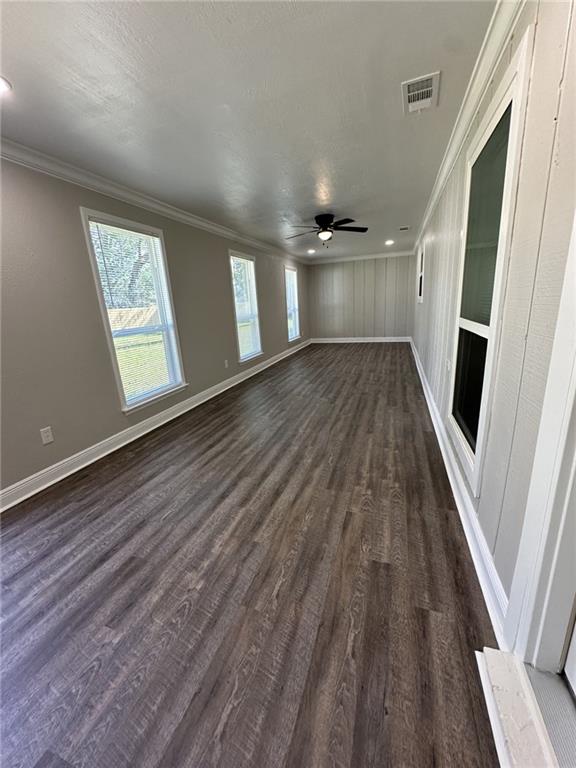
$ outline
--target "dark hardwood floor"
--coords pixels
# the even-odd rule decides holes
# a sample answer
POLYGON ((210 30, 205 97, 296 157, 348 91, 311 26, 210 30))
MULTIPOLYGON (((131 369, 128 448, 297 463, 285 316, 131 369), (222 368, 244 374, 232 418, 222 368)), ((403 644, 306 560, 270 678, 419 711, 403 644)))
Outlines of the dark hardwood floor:
POLYGON ((198 766, 316 768, 327 766, 497 766, 473 650, 496 645, 408 344, 314 345, 9 511, 2 518, 3 720, 1 767, 70 768, 194 768, 198 766))

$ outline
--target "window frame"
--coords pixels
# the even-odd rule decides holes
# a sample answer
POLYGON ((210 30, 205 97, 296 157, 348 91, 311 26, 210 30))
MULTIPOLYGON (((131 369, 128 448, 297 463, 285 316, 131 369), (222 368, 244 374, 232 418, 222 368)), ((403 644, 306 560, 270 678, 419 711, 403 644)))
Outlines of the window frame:
POLYGON ((238 359, 239 364, 244 364, 264 355, 259 309, 260 303, 258 293, 258 283, 256 271, 256 257, 234 250, 229 250, 229 265, 230 283, 234 316, 235 335, 238 359), (233 258, 252 262, 254 269, 254 285, 256 304, 256 316, 260 345, 259 351, 241 358, 237 308, 234 289, 233 266, 233 258))
POLYGON ((447 430, 474 497, 479 497, 488 435, 497 361, 499 355, 502 313, 515 212, 515 197, 518 186, 523 130, 526 115, 529 55, 532 38, 529 30, 520 44, 491 100, 484 116, 473 135, 466 154, 465 193, 460 246, 458 284, 451 359, 447 430), (473 166, 495 129, 510 104, 512 105, 498 241, 490 318, 488 326, 461 317, 462 297, 472 173, 473 166), (487 347, 475 451, 472 449, 453 414, 455 394, 455 382, 460 328, 487 339, 487 347))
POLYGON ((424 284, 425 262, 425 246, 423 243, 418 250, 417 280, 416 287, 417 303, 422 304, 424 295, 424 284))
POLYGON ((291 343, 300 339, 302 335, 301 331, 300 316, 299 294, 298 275, 298 269, 296 266, 284 264, 284 276, 285 298, 286 310, 287 330, 288 342, 291 343), (291 338, 290 335, 289 312, 288 301, 288 295, 287 274, 289 273, 294 273, 296 281, 296 310, 298 329, 298 334, 291 338))
MULTIPOLYGON (((125 413, 129 413, 182 390, 188 386, 185 376, 171 284, 163 230, 110 214, 80 206, 80 213, 99 305, 101 318, 109 351, 121 409, 125 413), (129 403, 126 398, 115 347, 114 338, 108 317, 108 313, 96 257, 90 231, 90 221, 129 230, 136 233, 159 238, 162 262, 166 284, 166 293, 169 301, 174 339, 174 352, 180 372, 180 382, 156 390, 129 403)), ((168 326, 161 324, 157 328, 162 329, 168 326)), ((162 296, 158 294, 158 301, 162 301, 162 296)), ((171 367, 172 361, 167 361, 167 365, 171 367)))

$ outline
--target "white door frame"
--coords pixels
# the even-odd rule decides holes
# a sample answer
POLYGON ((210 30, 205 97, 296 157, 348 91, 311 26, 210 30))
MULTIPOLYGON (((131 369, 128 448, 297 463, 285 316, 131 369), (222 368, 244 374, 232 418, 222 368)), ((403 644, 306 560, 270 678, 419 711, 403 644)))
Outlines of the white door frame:
POLYGON ((513 578, 508 609, 504 624, 504 635, 510 647, 525 661, 543 670, 558 672, 563 668, 573 618, 576 582, 576 511, 572 506, 576 473, 576 215, 573 226, 546 388, 518 557, 513 578))

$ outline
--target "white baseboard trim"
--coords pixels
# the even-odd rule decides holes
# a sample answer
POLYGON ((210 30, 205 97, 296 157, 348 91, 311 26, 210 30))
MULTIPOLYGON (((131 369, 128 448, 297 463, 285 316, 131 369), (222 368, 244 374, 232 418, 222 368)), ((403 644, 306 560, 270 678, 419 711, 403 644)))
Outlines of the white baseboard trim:
POLYGON ((434 398, 413 340, 411 340, 411 346, 416 365, 422 384, 432 421, 441 450, 450 483, 462 524, 499 647, 503 650, 509 650, 504 634, 504 620, 508 606, 508 599, 496 569, 492 555, 481 528, 463 475, 460 469, 434 398))
POLYGON ((307 340, 299 344, 178 403, 157 414, 107 438, 102 441, 9 486, 0 492, 0 511, 4 511, 98 460, 205 402, 308 346, 312 340, 307 340))
POLYGON ((404 337, 340 337, 318 338, 313 338, 309 341, 313 344, 342 343, 360 343, 405 342, 411 342, 411 336, 406 336, 404 337))
POLYGON ((525 667, 521 660, 513 654, 485 647, 482 652, 475 652, 484 695, 501 768, 511 768, 518 765, 524 768, 558 768, 558 762, 544 721, 525 667))

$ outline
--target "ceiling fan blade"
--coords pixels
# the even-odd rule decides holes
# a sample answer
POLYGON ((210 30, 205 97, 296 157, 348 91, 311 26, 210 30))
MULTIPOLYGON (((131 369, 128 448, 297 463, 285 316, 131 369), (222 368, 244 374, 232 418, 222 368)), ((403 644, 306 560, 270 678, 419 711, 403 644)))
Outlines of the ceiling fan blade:
POLYGON ((311 225, 287 225, 290 226, 292 228, 301 228, 312 229, 314 228, 313 225, 309 224, 311 225))
POLYGON ((368 231, 368 227, 350 227, 344 226, 342 227, 334 227, 335 232, 336 231, 344 231, 355 232, 364 233, 368 231))
POLYGON ((315 230, 310 230, 307 232, 300 233, 284 238, 287 239, 291 239, 305 235, 314 233, 315 230))
POLYGON ((345 218, 340 220, 333 223, 333 227, 338 227, 343 225, 350 224, 354 222, 354 220, 349 218, 345 218))

